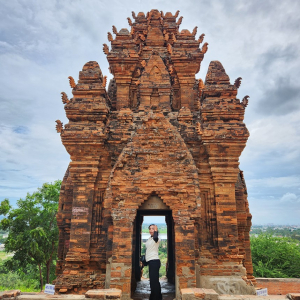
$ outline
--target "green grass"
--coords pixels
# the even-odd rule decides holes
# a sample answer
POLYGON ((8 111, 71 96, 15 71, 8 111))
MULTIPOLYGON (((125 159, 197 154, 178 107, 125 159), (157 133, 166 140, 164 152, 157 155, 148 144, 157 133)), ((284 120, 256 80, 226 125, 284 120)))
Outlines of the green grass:
POLYGON ((40 289, 36 289, 22 285, 17 285, 19 286, 13 285, 9 287, 0 285, 0 292, 12 290, 20 290, 22 292, 40 292, 40 289))
POLYGON ((12 254, 11 253, 7 253, 3 251, 0 251, 0 259, 4 260, 12 256, 12 254))
POLYGON ((0 287, 0 291, 11 290, 18 289, 22 291, 23 292, 38 292, 40 291, 38 282, 37 281, 33 279, 29 279, 21 278, 22 277, 17 274, 12 272, 10 272, 6 274, 0 274, 0 283, 1 281, 0 287))

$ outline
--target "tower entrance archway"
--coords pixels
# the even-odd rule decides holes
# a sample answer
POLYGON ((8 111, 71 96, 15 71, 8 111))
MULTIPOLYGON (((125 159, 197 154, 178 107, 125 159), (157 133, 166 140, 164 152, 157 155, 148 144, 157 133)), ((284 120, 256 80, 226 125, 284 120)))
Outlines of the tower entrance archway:
POLYGON ((132 276, 131 285, 132 293, 136 290, 137 282, 141 281, 142 274, 140 266, 140 260, 142 244, 142 226, 145 216, 164 216, 167 227, 167 261, 165 266, 166 268, 166 277, 168 282, 175 285, 175 240, 174 223, 171 209, 166 206, 163 202, 158 196, 154 195, 149 197, 149 199, 145 201, 137 211, 136 218, 133 225, 133 232, 132 247, 133 251, 132 256, 132 276))

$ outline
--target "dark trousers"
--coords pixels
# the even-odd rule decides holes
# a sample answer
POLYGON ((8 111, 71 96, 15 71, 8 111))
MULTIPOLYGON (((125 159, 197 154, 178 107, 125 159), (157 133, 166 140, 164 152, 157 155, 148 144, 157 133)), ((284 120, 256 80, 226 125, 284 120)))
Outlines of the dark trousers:
POLYGON ((161 288, 159 280, 159 269, 161 264, 159 259, 155 260, 150 260, 148 263, 149 267, 149 271, 150 283, 151 292, 149 300, 160 300, 162 299, 161 288))

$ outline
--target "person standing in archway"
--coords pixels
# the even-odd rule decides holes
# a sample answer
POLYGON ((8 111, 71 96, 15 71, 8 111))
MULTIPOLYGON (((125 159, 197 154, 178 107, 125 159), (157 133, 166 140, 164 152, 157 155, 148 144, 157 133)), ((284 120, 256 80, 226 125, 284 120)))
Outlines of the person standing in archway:
POLYGON ((153 224, 152 223, 149 227, 149 231, 150 235, 149 239, 145 242, 146 248, 146 262, 148 263, 149 269, 150 284, 151 292, 149 300, 162 300, 161 287, 159 280, 159 271, 161 264, 158 254, 158 250, 160 242, 160 240, 158 237, 158 230, 157 225, 153 224))

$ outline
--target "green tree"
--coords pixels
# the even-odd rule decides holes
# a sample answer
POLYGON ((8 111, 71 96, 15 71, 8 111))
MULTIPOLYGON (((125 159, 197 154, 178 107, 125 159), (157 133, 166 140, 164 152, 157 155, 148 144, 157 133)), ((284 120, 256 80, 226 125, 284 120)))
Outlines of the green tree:
POLYGON ((285 237, 278 237, 265 234, 261 234, 256 237, 252 236, 251 239, 251 247, 252 257, 254 272, 254 276, 258 277, 283 278, 300 278, 300 247, 299 242, 300 241, 285 237))
POLYGON ((46 183, 33 194, 28 193, 25 199, 21 199, 17 201, 17 208, 12 208, 8 199, 2 201, 0 207, 0 213, 6 217, 0 221, 0 229, 9 231, 8 237, 5 243, 5 251, 14 253, 13 259, 8 261, 8 267, 15 270, 17 264, 20 269, 26 273, 25 269, 30 265, 36 265, 39 270, 39 274, 41 289, 43 288, 43 268, 46 268, 46 282, 49 283, 50 277, 50 270, 56 255, 58 243, 58 229, 56 221, 56 213, 57 213, 61 181, 57 180, 53 184, 46 183))

